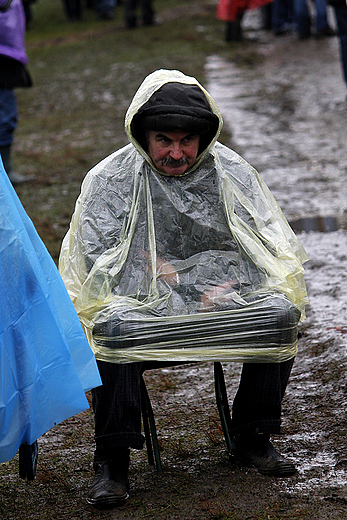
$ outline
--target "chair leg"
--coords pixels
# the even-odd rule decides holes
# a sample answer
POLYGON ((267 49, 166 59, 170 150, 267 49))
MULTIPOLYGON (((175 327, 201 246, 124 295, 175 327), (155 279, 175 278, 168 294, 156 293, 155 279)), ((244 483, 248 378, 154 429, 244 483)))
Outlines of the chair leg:
POLYGON ((232 443, 229 431, 229 427, 231 422, 230 410, 228 400, 225 384, 224 374, 222 366, 220 362, 214 362, 215 391, 216 397, 216 401, 217 405, 224 435, 228 453, 229 455, 231 452, 231 447, 232 443))
POLYGON ((33 444, 29 445, 24 444, 20 445, 19 450, 19 474, 20 478, 31 480, 34 480, 36 474, 36 470, 38 457, 38 445, 36 440, 33 444))
POLYGON ((148 460, 150 465, 154 465, 154 460, 156 465, 157 471, 162 471, 162 468, 160 454, 154 415, 150 400, 146 386, 142 376, 141 383, 142 411, 144 428, 148 456, 148 460), (153 457, 153 451, 154 453, 154 458, 153 457))
POLYGON ((150 465, 154 465, 154 461, 152 444, 148 417, 146 397, 145 393, 147 392, 145 385, 143 381, 141 381, 141 397, 142 413, 144 430, 146 443, 147 453, 148 457, 148 461, 150 465))

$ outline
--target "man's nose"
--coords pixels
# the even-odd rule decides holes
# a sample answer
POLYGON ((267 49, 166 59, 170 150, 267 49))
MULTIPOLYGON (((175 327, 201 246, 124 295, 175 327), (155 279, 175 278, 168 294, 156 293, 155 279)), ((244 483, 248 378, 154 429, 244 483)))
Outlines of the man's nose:
POLYGON ((176 144, 174 143, 171 148, 170 152, 170 156, 174 159, 177 160, 181 158, 183 154, 183 152, 179 144, 176 144))

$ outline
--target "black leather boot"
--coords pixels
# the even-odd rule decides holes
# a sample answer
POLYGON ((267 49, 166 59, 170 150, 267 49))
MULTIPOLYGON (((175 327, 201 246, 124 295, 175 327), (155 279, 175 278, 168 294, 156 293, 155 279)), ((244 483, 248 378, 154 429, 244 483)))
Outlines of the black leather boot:
POLYGON ((243 14, 243 13, 239 15, 238 15, 236 20, 231 22, 226 22, 225 31, 225 39, 227 42, 232 41, 242 41, 243 39, 243 33, 241 25, 243 14))
POLYGON ((128 493, 129 487, 128 476, 130 457, 129 448, 120 448, 112 452, 112 458, 101 457, 96 449, 94 460, 94 465, 95 477, 88 494, 87 503, 96 508, 103 509, 115 507, 123 504, 129 497, 128 493))
POLYGON ((270 441, 270 436, 266 434, 255 434, 245 433, 234 436, 232 444, 231 455, 238 461, 248 466, 254 466, 263 475, 269 476, 284 477, 290 476, 296 473, 296 469, 293 463, 289 462, 279 453, 275 450, 270 441))

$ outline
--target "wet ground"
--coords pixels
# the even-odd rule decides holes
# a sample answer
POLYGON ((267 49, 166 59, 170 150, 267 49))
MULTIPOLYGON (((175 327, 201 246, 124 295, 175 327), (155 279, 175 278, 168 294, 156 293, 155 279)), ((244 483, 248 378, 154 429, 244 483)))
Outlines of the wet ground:
POLYGON ((346 127, 347 113, 346 87, 342 79, 337 38, 300 41, 293 35, 275 39, 266 32, 254 30, 258 20, 253 12, 248 18, 248 53, 252 44, 260 56, 252 61, 246 51, 237 63, 230 63, 216 56, 211 56, 206 66, 209 79, 208 87, 220 108, 232 137, 233 147, 259 171, 277 199, 285 215, 299 235, 310 259, 306 266, 306 280, 310 303, 307 309, 307 321, 302 324, 302 337, 284 404, 284 431, 294 416, 300 418, 293 433, 284 436, 282 443, 299 468, 299 477, 280 484, 281 489, 291 495, 302 493, 307 496, 313 494, 347 504, 347 391, 346 387, 347 337, 347 143, 346 127))
MULTIPOLYGON (((95 511, 84 502, 92 478, 93 420, 90 410, 55 427, 39 439, 39 463, 36 479, 30 483, 19 479, 17 457, 1 468, 0 520, 37 519, 121 519, 274 520, 331 520, 347 518, 347 392, 346 381, 347 359, 347 186, 346 88, 341 75, 337 38, 299 42, 293 34, 279 39, 260 29, 260 19, 258 13, 247 13, 244 23, 247 40, 240 45, 232 61, 211 55, 206 62, 207 87, 220 107, 230 139, 230 145, 259 170, 280 204, 285 215, 297 231, 310 259, 306 266, 306 279, 310 302, 307 308, 307 320, 301 324, 299 350, 283 405, 283 433, 273 441, 281 452, 296 463, 299 473, 288 479, 263 478, 254 470, 229 464, 215 403, 212 370, 209 363, 148 372, 146 376, 156 416, 164 470, 161 474, 147 464, 146 451, 132 454, 130 472, 130 500, 123 509, 105 512, 95 511)), ((230 402, 237 389, 240 365, 231 363, 224 366, 230 402)))

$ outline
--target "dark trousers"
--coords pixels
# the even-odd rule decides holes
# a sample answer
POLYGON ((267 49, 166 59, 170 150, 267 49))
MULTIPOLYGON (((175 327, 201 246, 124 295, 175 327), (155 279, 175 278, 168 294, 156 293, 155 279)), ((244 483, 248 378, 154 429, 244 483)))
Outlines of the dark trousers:
POLYGON ((95 424, 95 439, 97 448, 105 448, 110 450, 114 447, 131 447, 137 449, 143 448, 144 438, 141 432, 141 393, 140 384, 141 378, 144 368, 144 363, 117 364, 102 362, 98 361, 98 366, 103 385, 92 390, 92 404, 94 412, 95 424))
POLYGON ((152 0, 125 0, 125 23, 128 28, 132 28, 137 26, 137 8, 139 4, 141 7, 141 13, 142 21, 143 25, 152 25, 154 21, 154 11, 152 7, 152 0))
POLYGON ((338 29, 338 33, 340 44, 340 50, 341 62, 344 79, 347 86, 347 5, 342 4, 340 5, 334 5, 336 20, 338 29))
POLYGON ((63 0, 64 10, 67 17, 70 21, 81 20, 82 18, 82 7, 81 0, 63 0))
POLYGON ((14 132, 16 130, 18 114, 16 97, 13 90, 0 87, 0 146, 8 146, 12 145, 14 132))
MULTIPOLYGON (((146 367, 146 363, 115 364, 98 361, 98 365, 103 385, 92 390, 92 401, 95 419, 95 439, 97 448, 109 450, 119 447, 130 447, 141 450, 145 439, 141 433, 141 394, 140 387, 141 375, 146 367)), ((233 434, 244 431, 268 433, 279 433, 281 418, 281 404, 294 360, 281 363, 244 364, 238 389, 233 404, 231 430, 233 434)))
POLYGON ((232 410, 232 419, 230 431, 233 434, 246 431, 250 432, 274 434, 280 433, 281 415, 281 405, 284 395, 294 360, 294 359, 280 363, 266 363, 254 364, 248 363, 243 365, 239 387, 234 399, 232 410))

